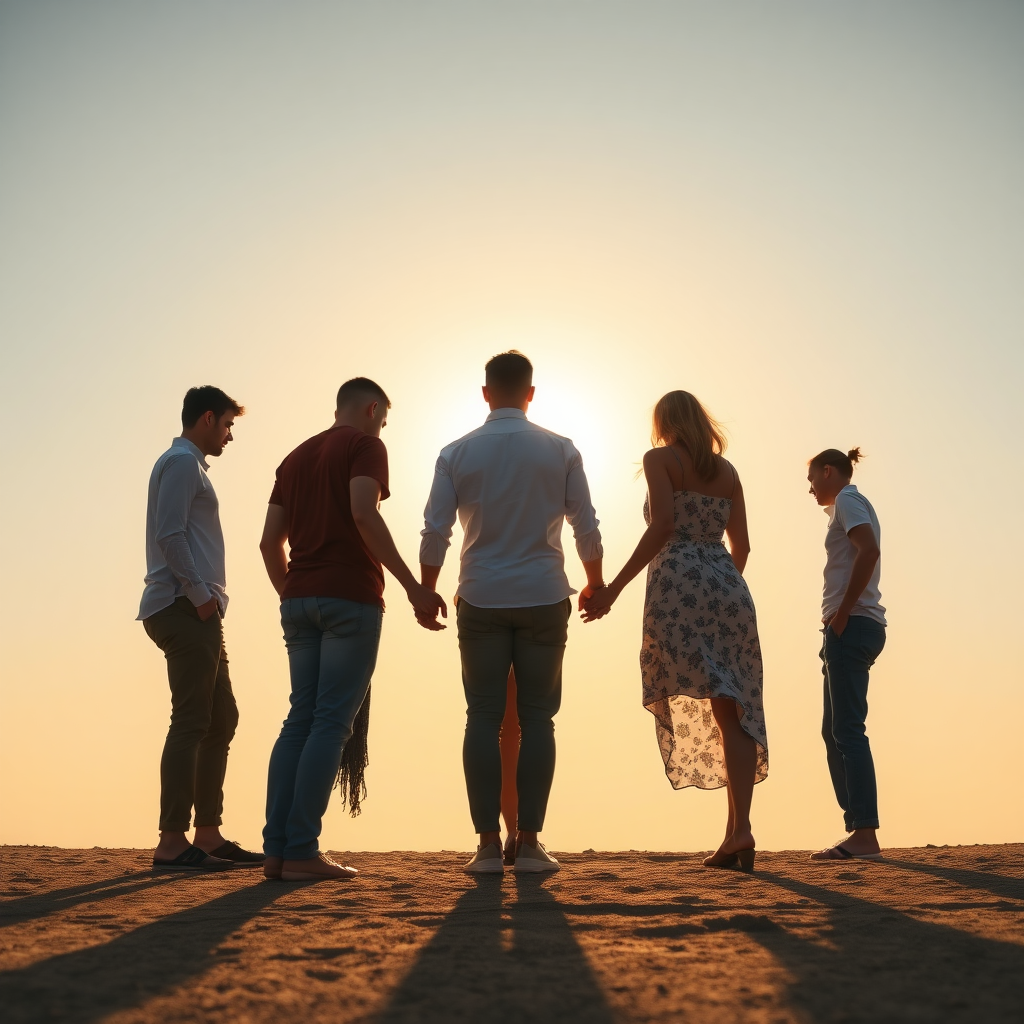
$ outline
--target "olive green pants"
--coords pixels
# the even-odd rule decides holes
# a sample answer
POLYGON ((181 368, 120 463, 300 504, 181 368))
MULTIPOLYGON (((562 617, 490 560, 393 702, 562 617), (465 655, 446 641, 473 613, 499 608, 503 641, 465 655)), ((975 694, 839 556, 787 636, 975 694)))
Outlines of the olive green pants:
POLYGON ((143 620, 145 631, 165 655, 171 694, 171 718, 161 760, 160 831, 183 832, 189 829, 194 805, 196 827, 222 825, 223 787, 229 746, 237 726, 238 714, 229 676, 220 615, 216 614, 204 622, 188 598, 178 597, 172 605, 143 620))
POLYGON ((555 766, 554 717, 560 707, 562 663, 572 602, 568 599, 553 605, 519 608, 479 608, 459 599, 457 606, 458 634, 467 711, 463 758, 472 819, 476 833, 498 830, 502 779, 499 734, 505 711, 509 670, 515 668, 521 740, 517 773, 519 829, 538 832, 542 829, 555 766))

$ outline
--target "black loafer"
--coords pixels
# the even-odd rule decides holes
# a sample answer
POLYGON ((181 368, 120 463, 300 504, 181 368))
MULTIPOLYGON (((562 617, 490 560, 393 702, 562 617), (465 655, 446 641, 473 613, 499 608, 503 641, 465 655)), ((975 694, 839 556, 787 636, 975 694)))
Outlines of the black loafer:
POLYGON ((236 866, 258 867, 263 865, 265 858, 265 854, 246 851, 233 841, 227 841, 211 852, 210 856, 233 863, 236 866))
POLYGON ((152 870, 159 872, 168 871, 218 871, 231 869, 235 866, 231 861, 210 855, 194 845, 190 845, 186 850, 171 860, 153 858, 152 870))

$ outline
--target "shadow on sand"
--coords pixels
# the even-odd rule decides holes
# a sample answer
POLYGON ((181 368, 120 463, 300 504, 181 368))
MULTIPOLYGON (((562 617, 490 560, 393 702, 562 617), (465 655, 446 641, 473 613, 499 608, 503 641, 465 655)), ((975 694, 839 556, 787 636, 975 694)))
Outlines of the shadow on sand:
POLYGON ((41 917, 85 903, 92 903, 163 885, 177 879, 170 875, 155 875, 150 869, 122 875, 38 894, 15 897, 0 903, 0 928, 41 917))
MULTIPOLYGON (((213 951, 219 943, 279 897, 283 889, 272 885, 251 885, 145 925, 104 944, 45 959, 26 968, 0 973, 0 1000, 6 1024, 58 1019, 63 1024, 89 1024, 117 1011, 137 1006, 207 970, 217 959, 213 951), (173 945, 176 955, 167 958, 165 951, 173 945)), ((201 885, 202 879, 188 878, 178 884, 201 885)))
MULTIPOLYGON (((789 1003, 813 1021, 979 1021, 992 1022, 1024 1020, 1024 989, 1019 982, 1024 973, 1024 948, 1014 943, 993 940, 828 888, 766 872, 759 872, 757 878, 829 908, 828 931, 823 938, 804 938, 763 917, 751 936, 790 971, 789 1003)), ((977 872, 957 871, 959 875, 970 876, 970 886, 978 887, 977 872)), ((933 872, 933 868, 908 863, 898 865, 933 872)), ((963 904, 926 904, 953 909, 963 904)))
POLYGON ((425 1024, 466 1020, 550 1021, 610 1024, 615 1019, 555 897, 544 888, 544 878, 515 876, 513 894, 501 877, 482 876, 459 900, 376 1019, 379 1024, 425 1024))

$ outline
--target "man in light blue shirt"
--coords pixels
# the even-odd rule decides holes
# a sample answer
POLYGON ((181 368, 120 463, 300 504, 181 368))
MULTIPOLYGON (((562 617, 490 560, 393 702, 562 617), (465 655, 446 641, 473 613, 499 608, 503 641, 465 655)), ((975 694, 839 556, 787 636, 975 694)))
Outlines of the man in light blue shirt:
POLYGON ((558 863, 539 842, 555 766, 553 718, 560 704, 562 663, 573 591, 565 574, 561 535, 563 522, 569 521, 588 580, 587 592, 601 585, 602 545, 581 457, 570 440, 529 422, 525 413, 533 397, 532 366, 526 357, 515 351, 497 355, 486 364, 483 396, 492 411, 483 425, 441 450, 425 514, 420 553, 422 583, 434 590, 457 515, 465 532, 456 605, 467 714, 464 760, 471 814, 480 839, 477 853, 464 869, 471 873, 501 873, 504 869, 499 823, 501 788, 500 731, 510 670, 515 672, 521 739, 517 776, 519 811, 515 872, 558 871, 558 863))
POLYGON ((190 388, 182 407, 182 433, 154 465, 149 484, 146 535, 147 573, 139 614, 148 635, 165 654, 172 701, 171 720, 161 759, 160 838, 152 865, 159 870, 222 870, 235 864, 257 866, 264 856, 248 852, 221 835, 224 781, 228 750, 238 719, 223 642, 222 619, 227 607, 224 548, 217 497, 208 476, 208 457, 219 457, 232 438, 233 419, 245 409, 217 387, 190 388), (195 843, 186 838, 195 806, 195 843))

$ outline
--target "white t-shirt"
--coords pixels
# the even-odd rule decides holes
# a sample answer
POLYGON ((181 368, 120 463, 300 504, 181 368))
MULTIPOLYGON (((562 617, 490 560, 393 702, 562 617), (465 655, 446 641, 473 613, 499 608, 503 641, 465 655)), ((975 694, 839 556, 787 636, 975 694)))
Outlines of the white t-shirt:
MULTIPOLYGON (((880 528, 878 519, 869 501, 860 493, 855 485, 850 484, 842 489, 833 504, 825 509, 830 519, 825 541, 827 558, 824 573, 824 584, 822 610, 825 617, 836 614, 846 593, 856 555, 856 548, 847 535, 858 525, 869 524, 880 547, 880 528)), ((881 558, 875 566, 870 580, 851 611, 851 615, 866 616, 886 626, 885 609, 881 604, 879 587, 881 558)))

